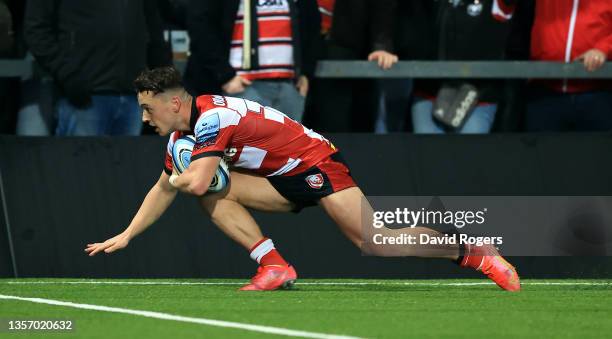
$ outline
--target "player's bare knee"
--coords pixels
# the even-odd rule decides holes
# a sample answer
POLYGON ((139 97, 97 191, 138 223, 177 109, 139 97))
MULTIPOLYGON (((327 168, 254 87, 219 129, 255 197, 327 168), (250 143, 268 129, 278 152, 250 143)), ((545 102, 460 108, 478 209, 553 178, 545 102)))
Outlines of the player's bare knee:
POLYGON ((225 200, 235 201, 235 197, 233 197, 227 190, 223 192, 213 193, 208 193, 199 197, 199 201, 202 208, 210 215, 211 215, 213 211, 220 201, 225 200))

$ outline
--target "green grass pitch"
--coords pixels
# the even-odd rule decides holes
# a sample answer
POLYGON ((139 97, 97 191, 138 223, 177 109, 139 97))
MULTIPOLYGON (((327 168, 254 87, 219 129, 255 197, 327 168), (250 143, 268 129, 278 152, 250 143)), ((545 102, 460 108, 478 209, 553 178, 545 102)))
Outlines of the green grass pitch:
POLYGON ((18 333, 0 329, 0 338, 185 338, 276 338, 289 337, 241 328, 229 328, 197 323, 151 318, 138 315, 83 309, 2 298, 6 296, 49 299, 82 304, 105 306, 132 310, 160 312, 165 314, 259 325, 325 335, 341 335, 366 338, 602 338, 612 336, 612 280, 524 280, 523 289, 520 293, 508 293, 482 280, 299 280, 293 291, 239 292, 240 280, 94 280, 58 279, 0 279, 0 318, 5 324, 10 319, 69 319, 74 321, 74 331, 53 333, 45 332, 18 333))

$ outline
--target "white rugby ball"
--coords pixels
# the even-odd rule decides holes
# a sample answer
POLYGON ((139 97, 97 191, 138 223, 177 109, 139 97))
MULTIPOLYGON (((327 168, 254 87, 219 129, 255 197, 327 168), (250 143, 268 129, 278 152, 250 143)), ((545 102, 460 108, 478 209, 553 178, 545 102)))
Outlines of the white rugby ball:
MULTIPOLYGON (((183 173, 188 167, 190 163, 193 148, 195 144, 195 138, 190 135, 188 136, 184 136, 178 139, 174 144, 172 150, 172 158, 174 167, 179 174, 183 173)), ((209 187, 208 191, 213 193, 223 191, 229 183, 230 177, 230 172, 227 164, 222 158, 209 187)))

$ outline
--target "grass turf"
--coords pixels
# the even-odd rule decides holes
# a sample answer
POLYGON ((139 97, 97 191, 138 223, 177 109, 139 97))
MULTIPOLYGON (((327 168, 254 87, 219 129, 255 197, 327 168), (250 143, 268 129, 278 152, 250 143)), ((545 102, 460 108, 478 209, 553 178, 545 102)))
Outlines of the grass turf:
MULTIPOLYGON (((168 313, 177 315, 230 321, 330 334, 338 334, 371 338, 439 338, 444 337, 489 338, 542 337, 567 338, 595 338, 608 337, 612 331, 612 280, 582 281, 572 285, 531 285, 545 281, 525 280, 521 293, 506 293, 492 285, 447 285, 451 283, 476 282, 465 280, 408 281, 392 280, 381 281, 361 280, 300 280, 293 291, 257 292, 237 292, 239 280, 146 280, 156 282, 202 282, 229 283, 216 285, 182 285, 60 284, 67 279, 0 279, 0 294, 34 298, 43 298, 80 303, 168 313), (347 283, 369 283, 361 285, 328 284, 332 282, 347 283), (31 283, 44 280, 46 284, 31 283)), ((257 338, 282 337, 277 335, 166 320, 152 319, 138 316, 39 304, 26 301, 0 300, 0 320, 5 322, 9 319, 70 319, 74 321, 75 331, 54 333, 42 332, 12 333, 0 331, 0 338, 30 337, 103 338, 129 337, 136 338, 257 338)), ((578 281, 559 280, 564 284, 578 281)), ((138 282, 143 280, 111 280, 138 282)))

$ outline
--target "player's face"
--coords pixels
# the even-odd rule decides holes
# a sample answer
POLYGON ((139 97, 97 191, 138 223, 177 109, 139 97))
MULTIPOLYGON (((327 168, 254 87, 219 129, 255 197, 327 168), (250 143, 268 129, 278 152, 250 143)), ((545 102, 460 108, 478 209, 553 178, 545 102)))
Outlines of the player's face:
POLYGON ((142 121, 147 124, 155 128, 156 133, 160 135, 167 135, 176 129, 174 127, 176 115, 175 108, 171 101, 165 99, 165 96, 159 94, 157 95, 150 91, 145 91, 138 93, 138 101, 142 109, 142 121))

